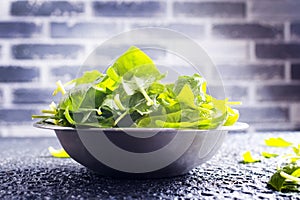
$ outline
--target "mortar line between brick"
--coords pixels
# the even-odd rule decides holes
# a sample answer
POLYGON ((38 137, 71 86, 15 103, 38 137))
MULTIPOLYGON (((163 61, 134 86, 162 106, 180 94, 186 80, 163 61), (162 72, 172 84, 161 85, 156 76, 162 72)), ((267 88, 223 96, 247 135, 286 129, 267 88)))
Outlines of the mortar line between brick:
POLYGON ((108 38, 100 37, 102 38, 97 38, 93 40, 92 40, 89 38, 24 38, 12 39, 8 41, 2 38, 0 38, 0 43, 8 43, 12 45, 25 44, 37 44, 56 45, 83 45, 83 46, 88 43, 93 44, 95 43, 95 40, 99 40, 101 42, 108 38))
POLYGON ((4 100, 3 106, 4 108, 8 108, 12 106, 13 97, 11 96, 13 96, 12 93, 12 89, 8 83, 6 86, 5 84, 2 88, 1 86, 3 93, 3 102, 4 100))
POLYGON ((288 83, 291 82, 291 65, 290 61, 285 61, 284 66, 284 81, 288 83))
POLYGON ((249 61, 251 62, 255 62, 256 61, 255 48, 255 42, 253 41, 249 41, 249 61))
POLYGON ((295 115, 294 110, 295 109, 293 103, 292 103, 288 105, 288 112, 289 110, 288 114, 289 112, 288 119, 289 117, 289 122, 293 123, 294 121, 293 117, 294 119, 294 113, 295 115))
POLYGON ((299 127, 300 124, 300 119, 299 115, 300 116, 299 112, 300 110, 300 106, 299 102, 297 103, 291 103, 290 106, 290 121, 295 124, 298 124, 299 127))
POLYGON ((247 22, 250 22, 251 20, 251 13, 252 5, 252 1, 248 0, 245 2, 246 8, 246 16, 245 17, 247 18, 245 18, 247 22))
POLYGON ((10 15, 10 5, 11 1, 1 1, 1 9, 0 16, 1 20, 5 19, 9 19, 10 15))
POLYGON ((1 125, 0 128, 1 132, 0 133, 0 137, 6 137, 10 135, 8 134, 9 132, 6 127, 6 126, 1 125))
POLYGON ((289 21, 285 21, 284 24, 284 40, 287 42, 289 42, 291 39, 290 24, 290 22, 289 21))
POLYGON ((166 4, 166 14, 167 14, 166 18, 168 21, 172 20, 173 16, 173 0, 168 0, 166 4))
POLYGON ((39 67, 40 71, 39 80, 42 85, 43 86, 47 86, 49 84, 50 80, 49 81, 50 73, 49 67, 42 64, 39 67))
POLYGON ((8 41, 4 41, 6 42, 2 42, 2 51, 1 49, 2 53, 1 51, 2 56, 1 56, 2 58, 2 62, 3 60, 5 64, 9 65, 12 58, 11 47, 11 46, 8 41))
POLYGON ((51 37, 51 33, 50 30, 51 32, 50 27, 51 25, 50 24, 51 22, 50 21, 46 19, 47 20, 43 20, 43 27, 42 34, 43 34, 42 38, 50 38, 51 37))
POLYGON ((213 26, 211 22, 209 22, 209 21, 205 23, 205 33, 204 38, 209 40, 210 39, 212 38, 212 26, 213 26))
POLYGON ((118 26, 121 26, 123 23, 123 31, 130 31, 131 29, 132 24, 134 24, 134 22, 132 22, 124 21, 126 22, 118 23, 118 26))
POLYGON ((249 100, 249 104, 254 105, 256 102, 256 84, 250 84, 248 87, 248 94, 249 100))
POLYGON ((92 5, 92 1, 91 0, 87 0, 83 3, 85 3, 85 14, 86 18, 91 18, 93 14, 92 5))

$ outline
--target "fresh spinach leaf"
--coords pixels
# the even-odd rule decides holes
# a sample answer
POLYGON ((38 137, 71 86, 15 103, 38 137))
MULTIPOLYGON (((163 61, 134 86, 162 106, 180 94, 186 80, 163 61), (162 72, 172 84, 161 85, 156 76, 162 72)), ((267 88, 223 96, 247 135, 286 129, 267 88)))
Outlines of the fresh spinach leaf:
POLYGON ((232 125, 238 120, 239 114, 236 110, 230 108, 226 99, 224 100, 218 100, 206 93, 206 80, 198 74, 191 76, 179 76, 177 80, 173 83, 164 84, 160 81, 165 77, 165 74, 160 73, 151 58, 142 51, 136 47, 132 46, 109 67, 104 74, 96 70, 85 72, 82 76, 63 85, 59 80, 57 83, 57 88, 54 92, 55 95, 60 91, 63 95, 57 107, 42 112, 48 115, 38 116, 33 116, 58 125, 65 126, 76 126, 115 127, 121 126, 142 127, 162 127, 181 128, 212 129, 216 128, 220 125, 232 125))

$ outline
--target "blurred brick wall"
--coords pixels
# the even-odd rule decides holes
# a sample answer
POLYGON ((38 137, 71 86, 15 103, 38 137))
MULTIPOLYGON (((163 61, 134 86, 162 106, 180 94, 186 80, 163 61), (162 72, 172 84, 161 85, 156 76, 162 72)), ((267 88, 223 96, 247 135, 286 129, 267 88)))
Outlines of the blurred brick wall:
POLYGON ((0 2, 0 136, 9 134, 9 127, 16 125, 28 125, 32 123, 30 116, 48 105, 55 81, 59 79, 66 81, 74 76, 74 72, 92 48, 114 35, 133 28, 152 26, 171 28, 187 35, 204 47, 217 65, 225 83, 226 95, 233 100, 242 100, 244 105, 240 107, 241 117, 240 121, 250 122, 253 130, 300 130, 300 0, 195 0, 185 1, 181 0, 155 1, 50 1, 12 1, 6 0, 0 2))

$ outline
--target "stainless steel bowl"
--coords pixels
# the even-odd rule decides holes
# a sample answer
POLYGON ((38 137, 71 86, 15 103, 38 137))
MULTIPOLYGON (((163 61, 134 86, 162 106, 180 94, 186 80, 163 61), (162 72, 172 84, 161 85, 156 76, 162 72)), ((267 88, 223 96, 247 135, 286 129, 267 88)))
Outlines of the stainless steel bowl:
POLYGON ((76 161, 86 167, 102 175, 120 178, 161 178, 182 175, 212 158, 220 147, 228 131, 240 131, 248 128, 248 124, 239 122, 232 126, 224 126, 215 130, 189 130, 146 128, 74 128, 37 123, 33 125, 38 128, 54 130, 61 144, 68 154, 76 161), (130 157, 123 156, 124 152, 129 152, 128 155, 135 155, 130 157), (106 145, 107 141, 114 145, 106 145), (114 150, 120 151, 120 155, 114 150), (89 148, 93 146, 98 148, 89 148), (147 156, 150 156, 148 160, 147 156))

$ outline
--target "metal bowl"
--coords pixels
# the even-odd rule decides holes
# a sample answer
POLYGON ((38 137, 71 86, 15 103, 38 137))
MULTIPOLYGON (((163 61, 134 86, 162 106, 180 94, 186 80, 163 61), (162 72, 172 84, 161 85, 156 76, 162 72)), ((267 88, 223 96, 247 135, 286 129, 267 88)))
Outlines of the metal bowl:
POLYGON ((54 130, 61 144, 68 154, 76 161, 86 167, 102 175, 120 178, 161 178, 182 175, 212 158, 220 147, 228 131, 240 131, 248 128, 249 124, 238 122, 233 126, 224 126, 214 130, 199 130, 191 129, 187 130, 164 128, 76 128, 64 127, 40 123, 33 124, 35 127, 40 128, 54 130))

